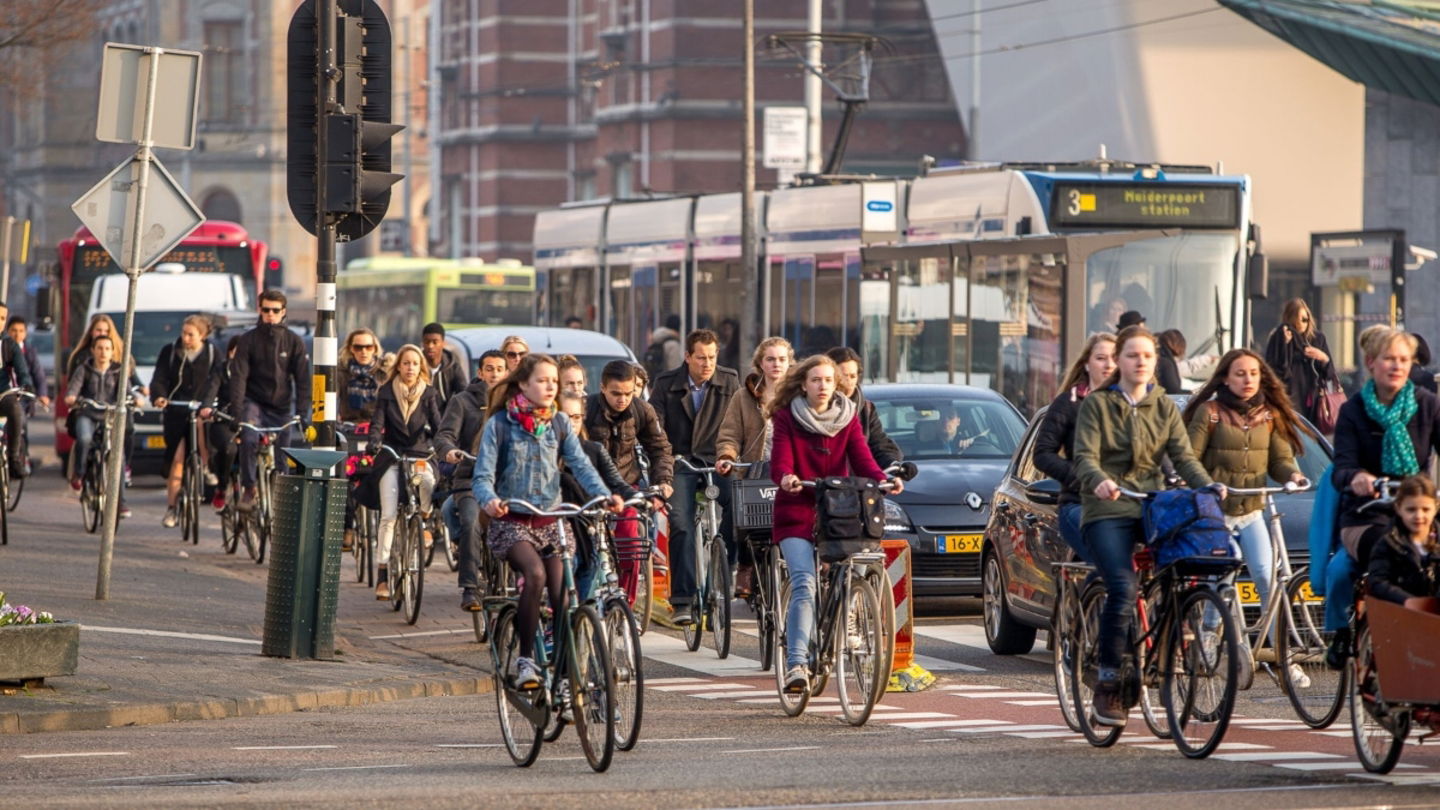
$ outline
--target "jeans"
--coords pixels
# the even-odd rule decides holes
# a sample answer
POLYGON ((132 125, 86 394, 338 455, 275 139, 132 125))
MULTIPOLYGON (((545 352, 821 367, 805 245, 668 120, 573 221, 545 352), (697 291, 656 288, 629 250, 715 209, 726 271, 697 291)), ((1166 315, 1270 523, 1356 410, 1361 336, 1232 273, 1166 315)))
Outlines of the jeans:
MULTIPOLYGON (((379 484, 379 492, 381 507, 381 515, 378 529, 379 547, 377 560, 381 566, 388 564, 394 536, 394 527, 398 516, 399 495, 403 465, 398 462, 384 472, 379 484)), ((431 498, 435 485, 434 470, 428 466, 420 474, 420 506, 422 513, 429 514, 431 498)))
POLYGON ((1353 595, 1357 577, 1357 563, 1343 547, 1336 549, 1325 570, 1326 592, 1324 606, 1324 631, 1331 632, 1348 627, 1350 615, 1354 602, 1353 595))
POLYGON ((479 572, 481 533, 479 527, 479 507, 472 494, 467 490, 456 490, 442 503, 442 514, 453 540, 457 545, 459 566, 458 571, 459 587, 463 589, 479 588, 479 572))
MULTIPOLYGON (((670 508, 669 523, 670 531, 669 546, 672 607, 687 606, 693 599, 697 588, 696 573, 698 540, 693 537, 696 511, 696 492, 703 489, 703 476, 677 471, 674 478, 673 493, 669 501, 670 508)), ((723 478, 717 478, 720 495, 718 501, 722 514, 720 531, 726 545, 728 564, 733 568, 738 560, 738 547, 734 539, 733 522, 730 509, 731 489, 723 478)))
POLYGON ((5 432, 10 466, 12 475, 19 477, 24 470, 27 452, 25 412, 19 396, 10 396, 0 399, 0 415, 6 418, 5 432))
POLYGON ((1235 534, 1248 572, 1258 591, 1262 608, 1268 604, 1274 581, 1273 555, 1268 523, 1261 515, 1260 519, 1255 520, 1238 530, 1235 534))
MULTIPOLYGON (((89 459, 89 452, 98 428, 105 417, 90 415, 82 412, 76 415, 75 426, 75 441, 72 458, 72 465, 75 478, 79 480, 84 477, 89 459)), ((133 434, 133 421, 129 421, 127 426, 123 450, 124 465, 129 467, 133 434)))
POLYGON ((786 610, 785 628, 786 634, 786 668, 807 665, 810 640, 815 628, 817 581, 815 546, 808 538, 789 537, 781 541, 780 549, 788 569, 791 594, 786 610))
MULTIPOLYGON (((241 441, 239 452, 239 462, 242 487, 253 488, 256 484, 257 469, 256 464, 260 435, 253 430, 240 429, 241 441)), ((267 407, 247 399, 243 404, 240 421, 265 427, 277 427, 287 422, 291 416, 286 410, 267 407)), ((273 434, 274 447, 288 447, 289 431, 273 434)))
POLYGON ((1064 541, 1082 562, 1094 564, 1093 557, 1086 542, 1081 527, 1081 518, 1082 508, 1079 503, 1067 503, 1059 507, 1057 512, 1059 532, 1064 541))
POLYGON ((1133 566, 1133 553, 1143 537, 1143 526, 1140 518, 1114 518, 1095 521, 1084 526, 1084 538, 1095 559, 1095 563, 1105 583, 1107 591, 1098 629, 1097 648, 1099 669, 1118 673, 1124 658, 1129 652, 1129 633, 1134 620, 1138 587, 1137 576, 1133 566))

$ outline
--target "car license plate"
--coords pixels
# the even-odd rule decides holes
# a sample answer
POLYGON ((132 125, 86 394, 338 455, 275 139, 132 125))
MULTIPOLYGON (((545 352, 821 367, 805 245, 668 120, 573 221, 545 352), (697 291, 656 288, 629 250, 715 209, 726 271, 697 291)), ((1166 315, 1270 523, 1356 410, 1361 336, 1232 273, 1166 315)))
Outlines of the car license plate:
POLYGON ((146 447, 150 449, 164 449, 165 443, 163 435, 152 435, 147 437, 146 438, 146 447))
POLYGON ((938 539, 938 553, 952 553, 971 554, 980 552, 983 534, 964 534, 962 535, 946 535, 938 539))
MULTIPOLYGON (((1237 582, 1235 586, 1242 604, 1249 605, 1260 605, 1259 591, 1253 582, 1237 582)), ((1300 599, 1307 604, 1321 604, 1324 600, 1313 593, 1308 579, 1301 584, 1300 599)))

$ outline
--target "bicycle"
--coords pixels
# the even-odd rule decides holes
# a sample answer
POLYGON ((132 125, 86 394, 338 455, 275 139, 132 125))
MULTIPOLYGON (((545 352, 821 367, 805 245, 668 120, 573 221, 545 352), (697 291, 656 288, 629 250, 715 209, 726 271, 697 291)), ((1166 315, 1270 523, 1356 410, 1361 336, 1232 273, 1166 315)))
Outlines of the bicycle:
MULTIPOLYGON (((1159 686, 1171 739, 1186 758, 1208 757, 1219 745, 1229 724, 1237 692, 1239 642, 1233 614, 1219 593, 1220 583, 1240 564, 1237 558, 1183 558, 1155 570, 1154 556, 1147 548, 1135 555, 1140 574, 1137 620, 1128 630, 1132 661, 1122 668, 1122 703, 1128 707, 1140 702, 1142 689, 1159 686)), ((1071 658, 1070 683, 1077 721, 1088 742, 1097 747, 1113 745, 1123 731, 1123 726, 1111 726, 1102 734, 1091 717, 1093 692, 1098 682, 1098 622, 1104 599, 1103 583, 1097 581, 1088 586, 1073 617, 1078 643, 1071 658)), ((1121 495, 1147 502, 1154 494, 1120 488, 1121 495)))
MULTIPOLYGON (((353 538, 351 552, 357 582, 373 589, 375 576, 375 552, 378 541, 378 514, 362 504, 357 504, 354 513, 353 538)), ((371 457, 362 453, 356 453, 350 457, 346 472, 352 480, 370 474, 373 464, 371 457)), ((368 436, 369 423, 339 422, 338 427, 345 438, 347 446, 357 442, 357 437, 368 436)))
POLYGON ((183 542, 189 540, 193 545, 198 544, 200 506, 203 500, 204 465, 201 458, 199 438, 199 410, 208 405, 198 401, 179 401, 173 400, 166 403, 166 408, 183 408, 188 411, 186 449, 186 455, 182 469, 182 477, 176 505, 183 542))
MULTIPOLYGON (((881 598, 875 591, 870 572, 873 566, 884 567, 884 551, 861 551, 832 564, 822 573, 817 565, 816 626, 809 639, 806 664, 809 674, 807 686, 796 694, 786 691, 787 608, 791 591, 783 559, 777 558, 775 568, 779 575, 776 605, 773 662, 781 708, 789 717, 802 715, 811 697, 822 693, 832 673, 836 677, 838 697, 844 719, 853 726, 864 725, 887 689, 890 671, 890 642, 883 638, 885 623, 881 615, 881 598)), ((802 487, 814 488, 817 482, 801 480, 802 487)), ((886 482, 879 487, 886 492, 894 487, 886 482)))
POLYGON ((399 612, 403 606, 407 624, 414 625, 418 619, 423 596, 425 567, 423 536, 425 521, 420 510, 421 494, 421 475, 432 463, 431 454, 400 453, 387 445, 381 448, 380 453, 390 453, 400 467, 402 500, 397 505, 390 556, 387 565, 387 574, 392 610, 399 612))
POLYGON ((730 602, 733 591, 732 576, 724 540, 721 536, 720 489, 713 479, 718 470, 713 466, 697 467, 681 455, 674 460, 690 472, 704 476, 704 487, 697 489, 695 522, 690 536, 695 546, 694 562, 696 590, 689 607, 691 620, 682 627, 687 649, 693 652, 699 649, 706 628, 710 630, 717 655, 722 660, 728 657, 732 635, 730 602))
MULTIPOLYGON (((24 484, 25 478, 11 479, 8 454, 8 420, 0 416, 0 545, 8 545, 8 513, 15 510, 18 505, 24 484)), ((31 399, 36 399, 35 394, 20 388, 11 388, 0 392, 0 400, 12 395, 31 399)))
MULTIPOLYGON (((259 445, 256 460, 256 497, 250 510, 239 509, 239 498, 235 499, 236 510, 235 515, 238 521, 237 532, 244 541, 251 557, 258 564, 264 563, 268 543, 273 530, 273 492, 274 478, 278 473, 275 456, 275 436, 285 432, 302 421, 299 416, 294 416, 278 427, 264 427, 246 422, 236 421, 238 428, 251 430, 259 434, 259 445)), ((238 488, 238 475, 234 480, 238 488)))
POLYGON ((519 603, 513 596, 488 596, 484 601, 487 611, 495 611, 491 649, 499 723, 506 748, 516 765, 528 768, 538 756, 552 714, 569 707, 588 764, 599 773, 609 768, 616 742, 614 702, 615 675, 600 618, 592 605, 580 603, 572 568, 573 556, 564 538, 567 531, 564 519, 581 516, 609 499, 602 495, 581 506, 562 504, 554 510, 543 510, 521 499, 509 499, 506 506, 518 507, 535 516, 560 518, 562 568, 564 580, 564 600, 558 615, 549 616, 554 651, 547 645, 545 610, 536 633, 534 655, 544 679, 537 689, 518 689, 512 682, 511 673, 520 649, 515 627, 519 603))

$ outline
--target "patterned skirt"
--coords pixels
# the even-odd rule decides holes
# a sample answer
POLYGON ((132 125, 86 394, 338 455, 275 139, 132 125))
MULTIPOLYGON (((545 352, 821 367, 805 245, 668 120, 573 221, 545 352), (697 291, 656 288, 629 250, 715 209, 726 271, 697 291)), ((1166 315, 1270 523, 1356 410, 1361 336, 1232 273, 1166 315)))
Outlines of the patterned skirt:
POLYGON ((500 519, 491 519, 487 535, 487 541, 493 555, 502 560, 507 559, 510 549, 520 542, 529 543, 544 557, 560 554, 562 541, 573 554, 574 548, 573 539, 567 531, 562 534, 560 521, 537 527, 515 521, 500 519))

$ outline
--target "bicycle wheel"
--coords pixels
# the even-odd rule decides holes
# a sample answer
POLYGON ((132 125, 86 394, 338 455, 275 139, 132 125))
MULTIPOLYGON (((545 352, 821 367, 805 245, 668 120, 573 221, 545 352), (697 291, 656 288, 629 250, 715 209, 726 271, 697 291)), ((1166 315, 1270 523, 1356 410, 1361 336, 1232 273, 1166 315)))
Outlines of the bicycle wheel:
POLYGON ((809 688, 797 694, 785 692, 785 682, 787 665, 786 646, 786 607, 789 603, 791 588, 788 580, 783 580, 779 587, 779 599, 776 604, 774 668, 777 690, 782 710, 788 717, 796 717, 803 713, 808 703, 811 694, 809 688))
POLYGON ((354 566, 355 576, 357 583, 363 583, 366 578, 366 570, 368 558, 368 539, 364 530, 363 506, 356 509, 354 519, 353 536, 351 552, 354 566))
POLYGON ((516 609, 512 604, 501 609, 495 621, 494 642, 491 649, 494 685, 501 734, 507 751, 518 766, 527 767, 535 761, 541 747, 543 728, 550 713, 546 705, 532 702, 534 696, 541 694, 544 690, 535 690, 531 693, 519 692, 511 688, 509 675, 519 654, 519 646, 515 628, 516 609))
POLYGON ((592 607, 584 604, 574 614, 570 631, 570 678, 573 721, 587 761, 595 772, 603 772, 609 767, 616 744, 615 674, 600 621, 592 607))
POLYGON ((238 530, 251 559, 258 563, 260 551, 259 547, 258 532, 254 517, 242 514, 237 517, 238 530))
POLYGON ((1279 669, 1283 688, 1299 719, 1310 728, 1325 729, 1335 722, 1346 700, 1348 669, 1332 670, 1325 664, 1325 653, 1334 634, 1324 631, 1323 602, 1306 603, 1301 595, 1309 573, 1301 568, 1292 580, 1286 594, 1288 610, 1279 611, 1277 628, 1279 669))
POLYGON ((0 508, 0 545, 8 545, 8 510, 0 508))
POLYGON ((638 579, 633 611, 636 615, 639 631, 643 635, 649 629, 654 601, 654 563, 653 554, 647 556, 640 564, 638 579))
POLYGON ((432 542, 428 548, 424 547, 423 540, 423 535, 417 533, 417 535, 422 537, 421 547, 423 554, 423 567, 428 568, 433 562, 435 555, 435 547, 440 541, 440 535, 427 522, 421 521, 421 529, 430 528, 431 530, 432 542))
POLYGON ((423 592, 425 567, 424 562, 425 552, 421 538, 422 524, 419 514, 411 514, 407 521, 409 525, 407 536, 409 555, 404 559, 405 565, 403 571, 405 579, 404 587, 405 619, 408 624, 414 625, 419 618, 423 592))
POLYGON ((731 643, 731 600, 733 593, 732 578, 723 539, 717 536, 711 541, 710 584, 706 620, 718 658, 723 660, 728 657, 731 643))
POLYGON ((1356 629, 1355 655, 1352 659, 1348 693, 1351 713, 1352 736, 1359 759, 1367 772, 1384 774, 1391 771, 1397 763, 1410 729, 1410 715, 1408 711, 1396 711, 1385 703, 1380 691, 1373 653, 1372 637, 1366 625, 1362 622, 1356 629))
POLYGON ((26 478, 16 478, 10 475, 7 462, 0 474, 3 478, 6 495, 5 504, 6 511, 14 511, 18 506, 23 492, 26 478))
POLYGON ((888 684, 888 673, 893 670, 896 639, 897 605, 895 600, 894 587, 887 568, 881 567, 871 571, 868 577, 878 599, 882 624, 882 637, 885 643, 885 650, 883 660, 887 669, 887 686, 888 684))
POLYGON ((200 514, 203 495, 202 489, 203 475, 202 469, 196 454, 188 470, 188 482, 182 482, 182 491, 188 493, 187 502, 185 513, 192 545, 198 545, 200 522, 200 514))
POLYGON ((758 633, 761 671, 769 671, 774 664, 775 656, 775 631, 774 602, 778 598, 775 580, 778 575, 768 549, 757 553, 754 593, 751 602, 755 614, 758 633))
POLYGON ((367 509, 364 533, 366 548, 366 579, 367 587, 374 588, 379 563, 378 554, 378 513, 367 509))
POLYGON ((80 498, 84 526, 87 532, 93 534, 99 529, 103 508, 103 495, 100 490, 93 467, 94 460, 92 458, 92 467, 88 469, 82 480, 82 488, 80 498))
POLYGON ((622 751, 632 750, 637 743, 643 716, 643 661, 637 622, 625 598, 618 596, 606 600, 604 607, 604 621, 606 641, 614 670, 615 734, 616 747, 622 751))
POLYGON ((690 609, 691 622, 681 628, 687 650, 694 653, 700 646, 704 630, 704 622, 708 597, 705 592, 707 582, 705 569, 708 564, 709 557, 705 551, 704 543, 697 538, 708 536, 702 532, 703 525, 697 522, 692 536, 695 540, 695 592, 692 596, 690 609))
POLYGON ((405 521, 397 519, 394 525, 391 550, 386 569, 386 579, 390 592, 390 600, 392 611, 399 612, 404 604, 404 595, 402 591, 405 581, 403 574, 404 568, 404 562, 408 557, 405 552, 405 521))
MULTIPOLYGON (((438 529, 437 539, 443 536, 444 542, 444 550, 447 566, 451 572, 457 572, 459 567, 458 546, 459 539, 450 537, 448 526, 437 511, 434 518, 434 522, 438 529)), ((464 527, 467 532, 468 527, 464 527)))
POLYGON ((1050 632, 1053 636, 1052 651, 1052 668, 1057 699, 1065 723, 1072 731, 1081 732, 1070 682, 1073 652, 1077 643, 1074 635, 1077 624, 1075 613, 1078 609, 1078 599, 1069 586, 1062 585, 1062 591, 1050 632))
POLYGON ((1124 727, 1097 725, 1092 716, 1093 694, 1098 675, 1098 627, 1107 591, 1097 582, 1081 595, 1079 611, 1075 615, 1075 653, 1071 658, 1070 682, 1073 702, 1080 731, 1092 746, 1101 748, 1113 746, 1124 732, 1124 727))
POLYGON ((1151 591, 1143 604, 1143 619, 1137 615, 1137 620, 1140 624, 1137 634, 1143 637, 1148 635, 1150 640, 1137 645, 1136 656, 1136 669, 1139 680, 1139 703, 1143 720, 1152 735, 1163 740, 1171 740, 1171 734, 1158 693, 1163 681, 1161 662, 1148 660, 1155 654, 1155 640, 1160 635, 1148 633, 1157 615, 1160 598, 1160 591, 1151 591))
POLYGON ((888 683, 889 670, 888 661, 882 661, 886 648, 883 638, 883 624, 879 599, 868 579, 863 576, 852 576, 849 582, 849 593, 839 608, 840 615, 836 616, 835 668, 839 701, 844 718, 853 726, 864 726, 888 683))
POLYGON ((1206 758, 1218 747, 1228 727, 1236 695, 1239 664, 1237 634, 1232 613, 1218 593, 1207 588, 1190 591, 1181 601, 1179 617, 1171 627, 1169 639, 1164 646, 1170 658, 1165 670, 1162 698, 1173 741, 1181 752, 1189 758, 1206 758))
POLYGON ((257 565, 264 564, 271 527, 271 522, 267 514, 258 514, 251 519, 251 526, 255 539, 255 561, 257 565))
POLYGON ((227 504, 225 508, 220 511, 220 517, 222 536, 222 548, 226 554, 235 554, 240 538, 237 518, 231 505, 227 504))

